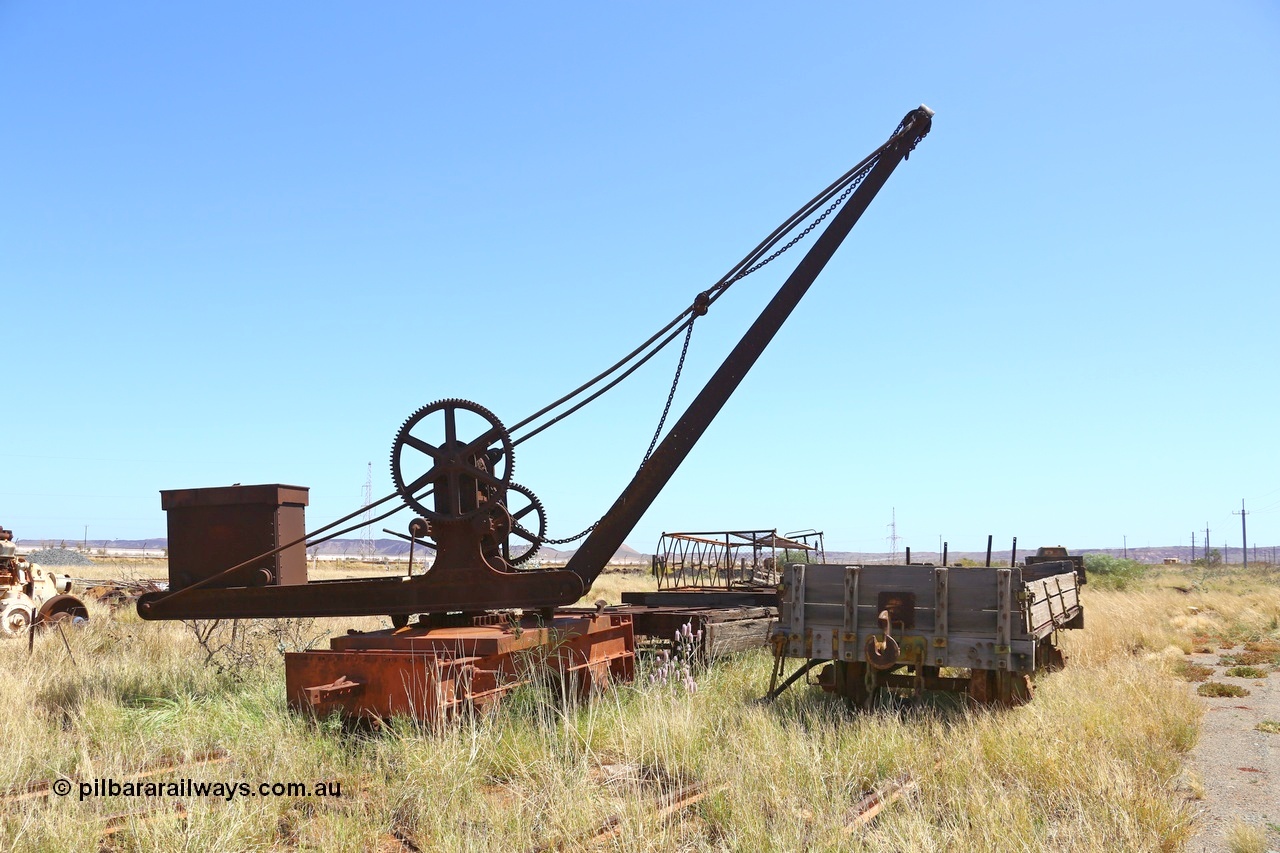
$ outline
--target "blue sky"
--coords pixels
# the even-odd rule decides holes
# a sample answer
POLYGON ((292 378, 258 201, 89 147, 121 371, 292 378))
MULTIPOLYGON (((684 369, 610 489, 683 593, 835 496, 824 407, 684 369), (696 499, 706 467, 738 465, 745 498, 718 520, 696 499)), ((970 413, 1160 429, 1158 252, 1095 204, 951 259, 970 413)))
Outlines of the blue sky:
MULTIPOLYGON (((881 143, 906 111, 923 101, 937 111, 933 133, 898 171, 628 542, 649 551, 663 530, 819 527, 837 549, 884 551, 891 511, 912 548, 981 549, 986 539, 1087 547, 1187 544, 1192 528, 1239 545, 1239 500, 1248 500, 1251 541, 1280 541, 1275 238, 1280 229, 1280 9, 1271 3, 795 5, 755 3, 461 4, 57 4, 14 1, 0 5, 0 264, 8 413, 0 430, 0 522, 26 538, 139 538, 165 535, 158 490, 261 481, 310 486, 309 527, 357 509, 370 461, 375 497, 392 491, 387 457, 400 423, 419 406, 447 396, 476 400, 512 424, 602 369, 676 314, 793 210, 881 143)), ((556 537, 582 530, 613 502, 647 447, 674 370, 674 350, 587 410, 519 448, 514 479, 540 495, 556 537)), ((698 323, 675 409, 682 410, 790 268, 747 278, 698 323)))

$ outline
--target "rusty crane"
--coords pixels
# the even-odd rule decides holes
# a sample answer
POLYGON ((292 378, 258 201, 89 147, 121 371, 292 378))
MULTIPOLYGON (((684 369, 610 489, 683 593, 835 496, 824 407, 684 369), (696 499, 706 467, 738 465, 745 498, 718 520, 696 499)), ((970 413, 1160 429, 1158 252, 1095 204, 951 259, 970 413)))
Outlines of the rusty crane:
POLYGON ((587 685, 600 679, 630 677, 635 645, 628 617, 563 609, 581 599, 711 423, 900 162, 904 161, 931 129, 932 111, 923 106, 908 112, 886 142, 792 215, 724 276, 641 346, 597 377, 509 428, 484 406, 462 399, 442 399, 413 412, 396 433, 390 455, 395 491, 372 506, 392 506, 378 520, 408 507, 415 515, 404 538, 436 552, 429 571, 372 579, 307 581, 304 547, 363 525, 334 530, 364 512, 365 508, 310 534, 303 533, 307 489, 280 485, 162 491, 170 529, 170 589, 141 596, 137 611, 145 620, 389 615, 395 629, 335 638, 331 650, 287 655, 286 678, 291 704, 363 716, 405 712, 434 719, 460 707, 486 705, 518 681, 514 660, 521 651, 554 645, 549 665, 587 685), (694 323, 736 282, 779 256, 826 223, 776 294, 659 443, 662 421, 640 468, 610 508, 582 535, 586 539, 563 569, 521 569, 546 540, 546 515, 534 492, 512 480, 515 447, 612 388, 666 346, 683 337, 686 351, 694 323))

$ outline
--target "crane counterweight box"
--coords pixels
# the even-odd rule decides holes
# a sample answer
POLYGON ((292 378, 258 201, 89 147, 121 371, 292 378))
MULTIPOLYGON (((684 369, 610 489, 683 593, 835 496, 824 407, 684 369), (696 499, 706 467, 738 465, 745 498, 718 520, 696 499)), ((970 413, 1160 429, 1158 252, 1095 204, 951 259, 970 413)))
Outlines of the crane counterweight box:
MULTIPOLYGON (((161 504, 167 515, 170 590, 177 590, 214 576, 239 564, 303 537, 305 530, 304 516, 309 488, 282 484, 265 484, 161 491, 161 504)), ((210 587, 232 587, 306 584, 307 578, 305 543, 300 543, 272 556, 265 557, 209 583, 210 587)))

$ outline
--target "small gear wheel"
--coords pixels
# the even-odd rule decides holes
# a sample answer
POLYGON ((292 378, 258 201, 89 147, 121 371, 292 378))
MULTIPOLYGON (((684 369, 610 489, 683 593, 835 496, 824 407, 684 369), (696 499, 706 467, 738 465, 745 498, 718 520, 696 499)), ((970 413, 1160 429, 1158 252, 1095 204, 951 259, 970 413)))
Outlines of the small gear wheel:
POLYGON ((474 517, 485 510, 484 496, 500 496, 509 486, 513 465, 513 442, 504 425, 492 412, 476 403, 459 399, 444 399, 420 408, 409 417, 396 435, 391 454, 391 474, 397 491, 407 505, 426 518, 462 520, 474 517), (435 495, 431 506, 422 501, 430 494, 435 495))
POLYGON ((502 556, 510 565, 520 565, 535 556, 545 539, 547 530, 546 512, 541 502, 531 490, 519 484, 511 483, 508 487, 504 503, 512 521, 510 533, 502 544, 502 556), (531 515, 536 517, 536 533, 533 525, 529 523, 531 515), (512 537, 523 541, 515 543, 513 548, 512 537))

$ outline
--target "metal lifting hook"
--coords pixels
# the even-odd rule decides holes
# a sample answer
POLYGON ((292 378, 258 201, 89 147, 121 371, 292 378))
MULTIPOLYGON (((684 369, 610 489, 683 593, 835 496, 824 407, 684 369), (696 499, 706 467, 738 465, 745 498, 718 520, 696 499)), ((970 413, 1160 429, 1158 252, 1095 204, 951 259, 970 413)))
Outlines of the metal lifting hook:
POLYGON ((868 637, 865 647, 865 659, 871 667, 878 670, 890 669, 897 664, 900 651, 898 644, 891 635, 891 625, 890 614, 888 610, 880 611, 878 619, 883 635, 882 639, 873 635, 868 637))

